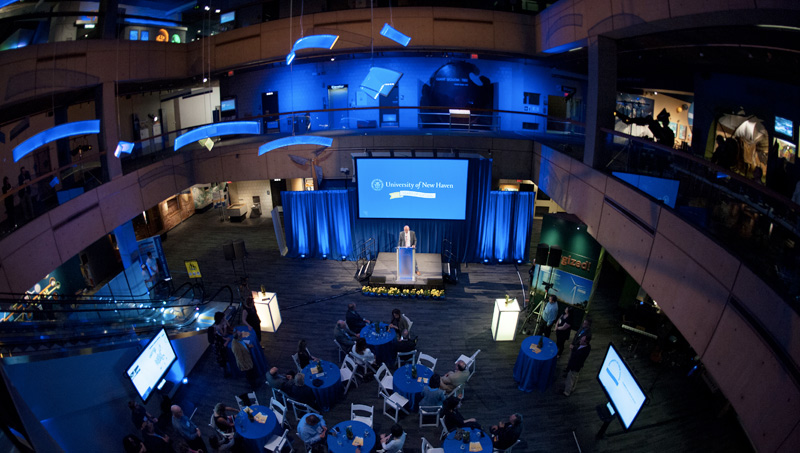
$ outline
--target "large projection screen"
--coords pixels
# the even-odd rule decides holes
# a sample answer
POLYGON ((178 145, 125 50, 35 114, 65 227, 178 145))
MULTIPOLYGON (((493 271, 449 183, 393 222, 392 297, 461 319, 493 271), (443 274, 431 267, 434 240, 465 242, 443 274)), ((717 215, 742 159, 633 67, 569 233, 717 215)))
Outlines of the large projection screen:
POLYGON ((162 328, 150 341, 144 349, 127 369, 126 373, 142 399, 146 402, 163 377, 177 358, 166 331, 162 328))
POLYGON ((638 382, 614 346, 610 343, 602 365, 598 373, 597 377, 604 391, 610 400, 619 416, 625 430, 629 428, 639 414, 642 407, 647 399, 638 382))
POLYGON ((372 158, 357 158, 356 166, 359 217, 381 219, 418 219, 465 220, 468 166, 468 159, 372 158))

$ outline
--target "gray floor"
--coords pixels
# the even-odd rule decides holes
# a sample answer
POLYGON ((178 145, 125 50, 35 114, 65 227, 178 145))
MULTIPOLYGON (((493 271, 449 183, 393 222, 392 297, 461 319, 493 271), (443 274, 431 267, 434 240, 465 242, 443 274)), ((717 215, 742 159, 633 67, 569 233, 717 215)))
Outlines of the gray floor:
MULTIPOLYGON (((360 295, 361 284, 353 279, 355 264, 351 262, 291 259, 280 257, 270 218, 263 217, 234 224, 220 221, 214 212, 194 216, 168 233, 164 248, 177 285, 186 280, 183 260, 198 259, 206 285, 211 292, 224 285, 234 286, 245 267, 224 261, 222 243, 231 239, 244 238, 250 257, 246 263, 252 288, 262 285, 278 294, 283 320, 277 334, 264 333, 262 344, 269 364, 289 370, 298 339, 305 338, 313 355, 336 362, 338 356, 331 336, 335 320, 343 318, 348 302, 357 302, 359 311, 370 320, 389 320, 391 309, 398 307, 414 322, 413 333, 419 337, 419 350, 440 359, 435 370, 444 374, 458 356, 480 350, 476 373, 467 386, 462 411, 465 417, 474 417, 486 428, 517 411, 525 416, 522 442, 514 452, 579 451, 590 451, 752 451, 733 411, 727 408, 722 398, 711 393, 698 372, 689 377, 687 368, 679 361, 654 364, 648 354, 633 354, 626 346, 631 338, 620 328, 621 315, 611 294, 620 294, 614 283, 601 280, 590 310, 594 320, 594 346, 574 395, 568 398, 554 392, 562 382, 561 371, 568 357, 560 358, 554 386, 543 393, 522 393, 511 376, 523 336, 511 342, 493 342, 489 331, 494 298, 520 293, 520 280, 515 265, 463 264, 463 274, 458 285, 447 285, 444 301, 379 298, 360 295), (651 399, 630 431, 623 433, 618 422, 611 423, 606 439, 594 440, 601 423, 594 408, 607 401, 595 378, 606 346, 612 341, 619 346, 651 399)), ((221 402, 235 406, 233 396, 248 389, 244 379, 224 379, 210 348, 189 375, 190 383, 180 389, 175 399, 194 401, 199 409, 195 420, 208 437, 213 431, 205 425, 214 404, 221 402)), ((375 431, 386 433, 393 422, 383 414, 375 380, 354 389, 324 417, 330 425, 349 418, 350 402, 373 405, 375 409, 375 431)), ((409 433, 404 452, 419 453, 421 435, 440 447, 437 428, 419 429, 416 414, 402 417, 400 423, 409 433)), ((261 403, 268 402, 266 387, 257 392, 261 403)), ((526 280, 528 266, 520 266, 520 272, 526 280)))

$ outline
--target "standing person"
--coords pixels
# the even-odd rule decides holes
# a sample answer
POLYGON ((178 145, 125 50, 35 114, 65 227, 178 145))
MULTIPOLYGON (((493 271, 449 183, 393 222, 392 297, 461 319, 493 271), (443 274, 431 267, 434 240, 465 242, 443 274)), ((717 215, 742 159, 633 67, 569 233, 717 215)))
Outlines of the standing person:
POLYGON ((205 452, 209 451, 202 437, 202 435, 199 429, 184 413, 181 407, 177 405, 173 405, 170 409, 172 413, 172 423, 173 427, 186 441, 191 448, 205 451, 205 452))
MULTIPOLYGON (((399 234, 398 247, 407 247, 416 248, 417 240, 416 235, 414 231, 410 229, 408 225, 405 225, 403 229, 399 234)), ((415 261, 415 271, 416 275, 421 275, 416 260, 415 261)))
POLYGON ((253 329, 256 335, 259 346, 261 345, 262 335, 260 318, 257 313, 253 297, 247 297, 243 304, 242 319, 246 325, 253 329))
MULTIPOLYGON (((18 193, 20 198, 23 214, 26 220, 29 220, 33 218, 33 207, 31 197, 31 187, 29 186, 20 189, 18 193)), ((32 180, 30 173, 22 166, 20 169, 20 173, 18 177, 18 183, 19 187, 29 184, 32 180)))
POLYGON ((231 331, 232 330, 223 313, 218 311, 214 315, 214 325, 208 328, 213 330, 210 332, 213 336, 214 349, 218 365, 223 369, 224 376, 229 378, 230 374, 228 370, 228 356, 227 347, 232 338, 231 331))
POLYGON ((380 438, 380 442, 383 449, 384 453, 399 453, 402 449, 406 440, 406 434, 403 429, 399 424, 395 423, 391 428, 390 434, 382 434, 380 438))
MULTIPOLYGON (((4 200, 5 208, 8 220, 8 224, 11 230, 16 228, 15 206, 14 201, 14 195, 8 195, 4 200)), ((9 179, 6 175, 3 180, 3 187, 2 185, 3 194, 5 195, 13 188, 9 181, 9 179)))
POLYGON ((356 310, 356 304, 351 302, 348 306, 348 310, 345 317, 347 325, 352 331, 356 332, 360 332, 370 321, 359 314, 356 310))
POLYGON ((556 342, 558 350, 557 357, 558 359, 562 355, 565 342, 567 341, 570 335, 570 331, 572 322, 571 315, 571 307, 566 306, 564 312, 558 319, 556 326, 556 342))
POLYGON ((154 283, 159 281, 160 279, 158 260, 152 256, 152 252, 147 252, 146 264, 150 273, 154 283))
POLYGON ((591 320, 587 315, 583 321, 581 327, 573 338, 570 349, 574 349, 578 344, 579 340, 581 336, 587 336, 587 342, 590 342, 592 338, 591 325, 591 320))
POLYGON ((542 317, 540 325, 540 333, 545 337, 549 338, 552 330, 552 327, 558 315, 558 305, 556 295, 549 295, 548 300, 542 312, 542 317))
POLYGON ((491 427, 490 431, 492 435, 493 447, 498 450, 505 450, 511 447, 520 437, 522 430, 522 415, 518 413, 514 413, 509 418, 508 422, 500 422, 496 425, 491 427))
POLYGON ((154 426, 153 422, 145 418, 142 422, 141 428, 142 440, 147 452, 166 453, 174 451, 170 442, 170 437, 154 426))
MULTIPOLYGON (((238 368, 245 373, 245 376, 249 384, 253 390, 258 388, 260 382, 258 378, 257 371, 254 365, 252 356, 249 348, 253 348, 253 344, 245 344, 241 339, 241 331, 235 331, 232 346, 231 348, 235 358, 238 368)), ((257 353, 261 353, 259 350, 257 353)))
POLYGON ((579 337, 579 339, 577 347, 573 348, 566 370, 567 370, 567 375, 564 387, 564 396, 569 396, 574 390, 581 370, 589 354, 591 349, 588 338, 584 335, 579 337))

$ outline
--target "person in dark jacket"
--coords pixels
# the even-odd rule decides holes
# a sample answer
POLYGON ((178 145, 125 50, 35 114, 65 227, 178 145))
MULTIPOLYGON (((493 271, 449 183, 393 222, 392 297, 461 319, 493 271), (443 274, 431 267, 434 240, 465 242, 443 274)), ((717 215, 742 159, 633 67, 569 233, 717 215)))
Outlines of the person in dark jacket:
POLYGON ((310 406, 315 409, 318 409, 317 401, 312 389, 305 385, 305 375, 302 373, 296 373, 294 383, 289 392, 289 396, 294 400, 310 406))
POLYGON ((579 337, 578 345, 573 348, 567 366, 567 375, 564 387, 563 395, 569 396, 574 390, 581 370, 590 352, 591 348, 589 344, 589 340, 587 335, 583 335, 579 337))
POLYGON ((360 315, 356 310, 356 303, 349 303, 346 315, 346 322, 349 328, 354 332, 359 333, 370 321, 360 315))
POLYGON ((518 413, 514 413, 509 418, 508 422, 501 422, 491 428, 492 439, 494 449, 501 450, 505 450, 511 447, 520 437, 522 430, 522 415, 518 413))

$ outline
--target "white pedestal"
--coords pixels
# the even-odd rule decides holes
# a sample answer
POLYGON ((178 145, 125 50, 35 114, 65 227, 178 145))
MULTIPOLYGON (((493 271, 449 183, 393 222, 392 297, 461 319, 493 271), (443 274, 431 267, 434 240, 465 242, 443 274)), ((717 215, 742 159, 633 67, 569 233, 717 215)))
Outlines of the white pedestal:
POLYGON ((507 304, 505 299, 496 299, 491 327, 492 334, 494 341, 513 341, 515 338, 517 324, 520 312, 520 306, 515 298, 511 303, 507 304))
POLYGON ((259 316, 261 324, 261 330, 268 332, 276 332, 282 321, 276 293, 266 292, 262 293, 258 291, 253 291, 252 293, 257 313, 259 316))

